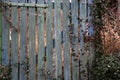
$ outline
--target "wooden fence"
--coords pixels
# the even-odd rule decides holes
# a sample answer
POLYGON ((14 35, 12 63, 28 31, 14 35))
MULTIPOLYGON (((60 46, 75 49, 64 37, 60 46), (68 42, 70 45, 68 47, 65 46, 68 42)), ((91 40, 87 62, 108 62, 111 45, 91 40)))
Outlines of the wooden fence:
POLYGON ((89 5, 92 3, 91 0, 71 0, 71 2, 68 0, 36 0, 7 0, 5 1, 3 0, 2 7, 2 65, 9 66, 10 66, 11 70, 11 80, 86 80, 90 79, 90 67, 92 59, 93 53, 93 46, 91 41, 86 41, 85 36, 87 37, 91 37, 93 33, 93 28, 90 21, 91 17, 90 16, 90 12, 89 5))
MULTIPOLYGON (((1 7, 0 8, 0 49, 2 49, 2 34, 1 36, 2 32, 2 18, 1 7)), ((1 59, 2 55, 1 54, 2 54, 2 50, 0 50, 0 63, 1 65, 1 59)))

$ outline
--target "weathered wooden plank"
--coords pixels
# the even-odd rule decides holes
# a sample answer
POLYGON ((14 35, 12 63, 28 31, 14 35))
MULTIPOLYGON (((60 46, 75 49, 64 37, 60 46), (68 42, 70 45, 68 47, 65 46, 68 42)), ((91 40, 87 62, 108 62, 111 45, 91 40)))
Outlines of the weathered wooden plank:
POLYGON ((35 8, 29 8, 29 65, 30 63, 29 72, 29 80, 36 80, 36 59, 35 46, 35 14, 34 16, 35 12, 35 8))
POLYGON ((37 1, 33 0, 29 0, 29 3, 35 3, 37 1))
MULTIPOLYGON (((13 28, 12 32, 11 37, 12 38, 11 43, 12 44, 11 49, 12 49, 11 56, 11 64, 12 70, 11 77, 12 75, 12 80, 18 80, 18 33, 20 32, 16 32, 13 28)), ((14 26, 17 30, 18 26, 18 16, 19 18, 18 13, 17 7, 12 7, 12 17, 11 15, 12 19, 12 26, 14 26)))
POLYGON ((39 41, 38 48, 38 79, 42 80, 43 78, 44 80, 44 73, 45 69, 44 64, 44 59, 45 55, 44 50, 44 17, 43 15, 42 17, 43 13, 43 10, 39 9, 39 13, 40 11, 42 13, 42 15, 38 17, 39 18, 38 21, 39 25, 38 26, 38 43, 39 41))
POLYGON ((27 66, 27 62, 26 59, 27 61, 26 56, 26 45, 27 47, 26 42, 27 44, 26 39, 26 8, 21 8, 20 17, 21 15, 20 25, 21 23, 20 30, 20 38, 21 36, 20 41, 20 79, 18 80, 25 80, 26 76, 25 78, 25 70, 27 66))
POLYGON ((73 42, 72 46, 73 50, 72 48, 72 54, 76 54, 73 56, 72 57, 72 79, 74 80, 78 80, 79 78, 79 72, 78 59, 78 0, 72 0, 71 3, 72 19, 72 25, 74 26, 72 26, 74 30, 73 31, 73 36, 72 34, 73 39, 72 37, 73 42))
POLYGON ((56 67, 55 76, 57 80, 61 80, 62 76, 62 63, 61 50, 61 16, 60 15, 61 11, 60 13, 61 9, 60 10, 61 6, 60 3, 61 5, 61 0, 55 0, 55 20, 54 21, 55 25, 55 29, 54 27, 55 31, 55 60, 56 58, 55 64, 56 62, 56 67))
MULTIPOLYGON (((88 57, 89 65, 88 63, 89 67, 88 66, 89 70, 88 68, 89 72, 88 70, 89 74, 88 72, 89 75, 88 76, 89 80, 91 79, 92 75, 91 70, 92 66, 93 62, 92 64, 93 61, 95 52, 94 51, 94 45, 92 41, 91 41, 88 43, 89 47, 89 59, 88 57)), ((91 12, 90 5, 92 5, 92 1, 94 0, 88 0, 88 7, 87 5, 88 11, 88 36, 92 37, 90 38, 94 37, 94 32, 92 22, 92 15, 90 14, 91 12)))
MULTIPOLYGON (((5 0, 5 2, 13 2, 17 3, 20 2, 24 2, 26 0, 6 0, 8 1, 5 0)), ((4 0, 3 1, 4 3, 4 0)))
POLYGON ((47 79, 48 80, 52 80, 53 71, 52 60, 53 55, 52 50, 53 48, 52 43, 53 45, 52 40, 52 0, 48 0, 47 2, 49 7, 47 8, 46 17, 47 21, 46 24, 46 33, 47 31, 46 36, 46 43, 47 41, 46 50, 46 63, 47 77, 46 75, 47 79))
POLYGON ((86 23, 87 11, 86 4, 86 0, 80 0, 80 18, 82 21, 80 23, 80 66, 81 64, 80 69, 80 74, 81 72, 80 77, 82 80, 87 80, 88 79, 87 74, 87 53, 85 49, 84 36, 84 35, 86 28, 86 23))
POLYGON ((0 65, 2 62, 2 8, 0 6, 0 65))
MULTIPOLYGON (((26 39, 26 8, 21 7, 20 17, 21 15, 20 19, 21 17, 20 22, 20 63, 19 76, 19 80, 25 80, 26 78, 26 74, 25 73, 27 69, 27 65, 26 52, 26 42, 27 44, 26 39)), ((24 2, 26 1, 21 0, 20 3, 24 2)))
POLYGON ((118 5, 119 3, 118 8, 118 17, 120 20, 120 0, 118 0, 118 5))
POLYGON ((10 27, 6 19, 6 17, 9 18, 9 10, 7 8, 3 7, 3 13, 4 15, 2 17, 2 38, 3 36, 2 41, 2 65, 8 65, 9 63, 9 50, 8 52, 9 48, 9 27, 10 27))
POLYGON ((63 40, 64 44, 63 42, 64 46, 64 80, 71 80, 71 75, 70 62, 70 56, 71 58, 70 53, 70 43, 69 30, 69 26, 68 28, 69 22, 69 17, 68 19, 69 12, 68 14, 69 10, 69 0, 64 0, 63 3, 63 19, 64 21, 63 26, 64 24, 63 33, 63 40), (66 47, 66 45, 67 45, 67 46, 66 47))
MULTIPOLYGON (((38 7, 38 12, 40 15, 38 18, 38 24, 39 22, 38 27, 38 44, 39 42, 38 47, 38 79, 40 80, 44 80, 45 78, 44 73, 45 69, 44 62, 45 53, 44 50, 45 52, 44 45, 44 14, 43 10, 45 9, 39 8, 38 7)), ((42 0, 38 0, 37 4, 38 3, 44 4, 44 1, 42 0)))
POLYGON ((89 36, 92 36, 90 37, 94 36, 94 34, 92 22, 92 21, 91 8, 90 8, 92 4, 92 1, 94 0, 88 0, 87 12, 88 16, 88 26, 89 26, 88 30, 89 36))
MULTIPOLYGON (((17 2, 17 0, 6 0, 6 2, 17 2)), ((5 0, 2 1, 4 2, 5 0)))

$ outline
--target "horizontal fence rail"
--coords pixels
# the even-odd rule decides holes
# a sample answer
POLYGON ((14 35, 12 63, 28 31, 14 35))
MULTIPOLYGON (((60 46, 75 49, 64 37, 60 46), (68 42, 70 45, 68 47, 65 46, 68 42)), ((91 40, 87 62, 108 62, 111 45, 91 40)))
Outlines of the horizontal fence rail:
POLYGON ((25 7, 31 7, 44 8, 48 7, 48 5, 46 4, 40 4, 28 3, 20 3, 10 2, 4 1, 0 3, 2 6, 13 6, 18 7, 16 6, 25 7))
POLYGON ((11 74, 10 80, 87 80, 91 78, 90 72, 91 62, 94 49, 93 48, 92 41, 86 41, 85 37, 92 37, 93 31, 93 29, 90 23, 90 8, 88 5, 91 0, 70 0, 72 1, 66 0, 62 0, 64 1, 58 0, 44 0, 23 0, 19 1, 15 0, 7 0, 2 2, 1 1, 2 7, 2 60, 2 65, 11 67, 10 68, 10 76, 11 74))

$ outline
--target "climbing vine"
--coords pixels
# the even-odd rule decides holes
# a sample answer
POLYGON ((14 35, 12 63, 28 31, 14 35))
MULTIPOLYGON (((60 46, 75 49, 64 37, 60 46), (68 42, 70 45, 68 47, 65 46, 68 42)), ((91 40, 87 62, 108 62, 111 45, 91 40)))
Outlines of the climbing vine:
POLYGON ((94 26, 95 32, 95 37, 94 44, 96 49, 95 50, 95 58, 94 58, 92 70, 93 80, 119 80, 120 78, 120 67, 119 62, 120 58, 119 54, 112 54, 120 51, 118 50, 112 50, 115 49, 110 47, 114 45, 118 42, 116 41, 119 41, 120 35, 119 33, 120 29, 119 19, 117 14, 118 8, 118 1, 116 0, 93 0, 93 5, 91 7, 92 11, 91 12, 92 17, 93 15, 92 20, 92 22, 94 26), (106 39, 107 39, 105 34, 107 34, 107 36, 111 36, 109 37, 113 39, 111 40, 106 41, 106 39), (108 42, 110 43, 106 45, 106 42, 108 42), (113 37, 113 36, 117 36, 118 37, 113 37), (110 55, 105 55, 105 54, 109 54, 110 55))
POLYGON ((11 78, 11 74, 10 76, 11 70, 10 66, 6 66, 0 65, 0 80, 10 80, 11 78))

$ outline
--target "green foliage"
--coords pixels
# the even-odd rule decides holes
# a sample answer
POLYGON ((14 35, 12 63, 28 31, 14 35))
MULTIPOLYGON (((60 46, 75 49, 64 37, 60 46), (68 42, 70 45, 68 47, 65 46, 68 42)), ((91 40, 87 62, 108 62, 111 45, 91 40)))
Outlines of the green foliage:
MULTIPOLYGON (((102 5, 101 4, 101 0, 94 0, 93 2, 93 6, 92 4, 91 9, 92 9, 91 14, 93 15, 92 22, 94 26, 101 26, 103 25, 102 21, 102 17, 104 9, 102 5)), ((101 27, 99 27, 99 28, 100 28, 101 27)))
POLYGON ((93 5, 91 7, 92 11, 91 12, 92 17, 93 15, 92 20, 92 22, 95 28, 95 42, 94 40, 95 48, 95 57, 93 63, 92 70, 92 74, 93 80, 120 80, 120 57, 119 53, 117 56, 116 54, 112 55, 104 55, 104 52, 102 48, 103 47, 102 42, 102 40, 100 36, 100 31, 104 29, 103 27, 104 25, 103 18, 104 20, 103 15, 106 14, 107 14, 111 20, 112 18, 113 22, 115 17, 112 13, 116 12, 118 4, 117 6, 117 0, 93 0, 93 5))
POLYGON ((94 62, 92 70, 93 76, 94 79, 92 80, 120 80, 120 55, 111 55, 107 56, 105 55, 101 55, 99 58, 97 57, 94 62))
POLYGON ((11 70, 10 66, 6 66, 0 65, 0 80, 10 80, 11 78, 11 74, 10 76, 11 70))
POLYGON ((113 16, 114 14, 112 13, 117 11, 118 1, 116 0, 93 0, 93 6, 92 4, 91 8, 92 22, 95 27, 96 31, 96 32, 102 30, 103 29, 104 21, 103 23, 103 18, 102 18, 104 14, 110 15, 109 16, 110 18, 114 20, 115 16, 113 16))

